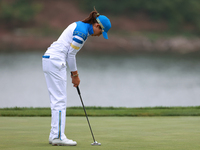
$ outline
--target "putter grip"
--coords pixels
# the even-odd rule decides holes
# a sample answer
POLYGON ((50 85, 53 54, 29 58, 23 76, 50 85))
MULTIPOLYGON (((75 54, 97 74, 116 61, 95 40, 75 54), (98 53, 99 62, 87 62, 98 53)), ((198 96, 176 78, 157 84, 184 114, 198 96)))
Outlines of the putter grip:
MULTIPOLYGON (((77 87, 77 91, 79 95, 81 95, 79 87, 77 85, 76 89, 77 87)), ((72 73, 71 71, 71 75, 74 75, 72 73)))
POLYGON ((79 95, 81 95, 79 87, 78 86, 76 87, 79 95))

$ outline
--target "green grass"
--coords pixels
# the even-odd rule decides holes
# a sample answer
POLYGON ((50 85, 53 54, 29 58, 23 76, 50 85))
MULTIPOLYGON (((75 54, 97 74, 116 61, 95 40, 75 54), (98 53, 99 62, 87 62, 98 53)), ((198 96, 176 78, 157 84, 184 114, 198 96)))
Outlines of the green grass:
POLYGON ((199 145, 200 138, 200 117, 89 117, 90 121, 95 137, 97 141, 102 143, 102 146, 91 146, 90 143, 92 143, 92 139, 88 125, 85 117, 66 117, 66 127, 65 132, 68 137, 72 139, 77 141, 78 145, 74 147, 55 147, 48 144, 48 137, 50 129, 50 117, 0 117, 0 150, 50 150, 57 149, 62 150, 66 149, 75 150, 88 150, 92 149, 99 150, 159 150, 200 150, 200 143, 199 145))
MULTIPOLYGON (((87 114, 90 116, 200 116, 200 106, 195 106, 197 107, 155 107, 135 108, 128 108, 118 107, 120 108, 112 107, 86 107, 87 114)), ((51 112, 50 108, 19 108, 15 107, 17 108, 1 108, 0 111, 0 116, 51 116, 51 112)), ((85 116, 84 112, 82 107, 71 107, 67 108, 66 116, 85 116)))

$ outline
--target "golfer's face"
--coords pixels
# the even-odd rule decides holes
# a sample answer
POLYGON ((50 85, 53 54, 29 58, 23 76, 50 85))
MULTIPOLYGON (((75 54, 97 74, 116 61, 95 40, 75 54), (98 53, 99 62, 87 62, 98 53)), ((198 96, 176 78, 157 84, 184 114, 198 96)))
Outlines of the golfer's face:
POLYGON ((102 34, 102 30, 100 25, 97 23, 93 25, 93 29, 94 33, 93 32, 92 36, 100 36, 102 34))

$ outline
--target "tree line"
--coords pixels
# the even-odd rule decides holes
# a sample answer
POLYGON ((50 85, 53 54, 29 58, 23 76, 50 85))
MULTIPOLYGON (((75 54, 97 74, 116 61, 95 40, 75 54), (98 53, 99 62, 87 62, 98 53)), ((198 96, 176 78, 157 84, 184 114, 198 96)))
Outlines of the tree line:
POLYGON ((80 8, 89 11, 95 6, 98 11, 102 13, 109 14, 115 16, 121 15, 129 17, 134 17, 137 13, 142 13, 146 15, 151 19, 155 21, 165 21, 169 23, 171 31, 172 30, 176 30, 180 29, 184 25, 192 25, 196 31, 200 31, 200 1, 198 0, 85 0, 78 3, 80 4, 81 2, 80 8))
MULTIPOLYGON (((169 25, 171 30, 180 30, 183 26, 188 25, 193 26, 194 30, 200 33, 200 0, 74 0, 79 8, 84 11, 90 12, 93 8, 95 6, 98 11, 102 14, 107 14, 118 17, 119 16, 125 16, 129 18, 133 17, 139 13, 142 13, 149 17, 151 20, 158 21, 166 21, 169 25)), ((4 24, 9 27, 16 26, 22 26, 27 24, 31 22, 36 14, 42 9, 42 5, 39 1, 29 0, 0 0, 0 20, 1 24, 4 24)))

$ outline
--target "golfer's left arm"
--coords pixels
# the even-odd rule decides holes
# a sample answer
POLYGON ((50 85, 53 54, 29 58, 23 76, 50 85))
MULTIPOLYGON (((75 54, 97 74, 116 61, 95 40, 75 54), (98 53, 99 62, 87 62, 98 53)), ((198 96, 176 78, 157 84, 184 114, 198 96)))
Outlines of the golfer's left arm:
POLYGON ((74 87, 77 87, 80 83, 79 75, 78 72, 76 62, 76 55, 79 50, 80 50, 83 45, 84 41, 82 38, 78 37, 74 36, 76 37, 74 37, 69 49, 68 53, 67 62, 70 69, 72 73, 71 78, 72 78, 72 82, 74 85, 74 87))

